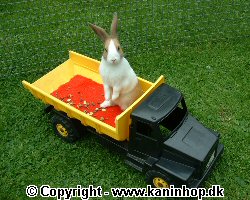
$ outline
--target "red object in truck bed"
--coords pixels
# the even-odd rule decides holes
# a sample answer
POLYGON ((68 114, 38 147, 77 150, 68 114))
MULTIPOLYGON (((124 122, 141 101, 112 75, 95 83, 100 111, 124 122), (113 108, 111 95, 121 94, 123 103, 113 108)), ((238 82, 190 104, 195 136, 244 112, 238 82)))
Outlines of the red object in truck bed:
POLYGON ((76 75, 68 82, 60 86, 58 89, 51 93, 55 97, 88 114, 114 127, 115 127, 115 120, 116 116, 123 112, 122 111, 119 106, 115 106, 109 107, 105 109, 100 108, 100 104, 104 101, 104 92, 103 85, 96 82, 80 75, 76 75))

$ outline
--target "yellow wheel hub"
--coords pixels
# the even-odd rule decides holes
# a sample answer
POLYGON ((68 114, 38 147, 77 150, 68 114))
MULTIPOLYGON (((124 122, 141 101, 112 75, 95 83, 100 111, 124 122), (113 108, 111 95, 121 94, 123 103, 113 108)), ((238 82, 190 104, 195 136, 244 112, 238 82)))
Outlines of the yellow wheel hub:
POLYGON ((68 133, 65 127, 61 124, 57 124, 56 126, 57 130, 60 134, 61 135, 64 137, 67 137, 68 135, 68 133))
POLYGON ((156 188, 169 188, 169 186, 168 182, 167 182, 163 179, 159 177, 157 177, 153 179, 153 183, 156 188))

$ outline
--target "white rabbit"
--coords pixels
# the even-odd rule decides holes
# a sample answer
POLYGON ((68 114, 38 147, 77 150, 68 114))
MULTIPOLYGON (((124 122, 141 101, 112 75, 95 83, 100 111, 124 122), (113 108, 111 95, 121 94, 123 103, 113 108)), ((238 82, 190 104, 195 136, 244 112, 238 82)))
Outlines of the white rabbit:
POLYGON ((141 86, 135 73, 131 67, 129 63, 123 56, 123 52, 119 42, 117 32, 117 28, 118 18, 115 12, 111 27, 111 36, 102 28, 92 24, 89 25, 100 38, 104 43, 104 51, 101 60, 99 71, 103 81, 105 97, 105 100, 100 106, 104 108, 114 105, 118 105, 123 110, 129 107, 142 93, 141 86))

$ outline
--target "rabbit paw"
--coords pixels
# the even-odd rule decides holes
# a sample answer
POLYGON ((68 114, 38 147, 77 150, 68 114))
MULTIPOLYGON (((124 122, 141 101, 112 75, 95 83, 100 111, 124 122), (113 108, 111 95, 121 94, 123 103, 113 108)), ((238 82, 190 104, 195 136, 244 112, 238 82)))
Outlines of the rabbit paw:
POLYGON ((111 100, 105 100, 104 102, 100 104, 101 109, 102 108, 105 108, 111 106, 112 104, 111 100))

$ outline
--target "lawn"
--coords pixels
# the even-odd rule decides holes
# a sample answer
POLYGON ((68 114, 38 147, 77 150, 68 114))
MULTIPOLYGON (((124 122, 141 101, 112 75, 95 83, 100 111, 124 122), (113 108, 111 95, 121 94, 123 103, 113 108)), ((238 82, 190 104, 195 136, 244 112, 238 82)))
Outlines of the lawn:
MULTIPOLYGON (((6 200, 29 199, 25 193, 25 188, 31 184, 39 186, 46 184, 52 187, 71 187, 92 185, 99 186, 108 191, 112 187, 145 187, 144 175, 126 165, 122 157, 100 144, 94 135, 88 134, 74 144, 67 144, 54 135, 49 116, 43 112, 44 105, 23 88, 21 81, 25 79, 31 83, 68 58, 68 49, 100 59, 103 47, 86 23, 94 22, 108 29, 114 10, 121 14, 120 27, 121 40, 127 58, 139 76, 153 82, 161 75, 165 76, 168 84, 180 90, 184 95, 190 112, 205 125, 221 134, 221 141, 225 146, 224 154, 203 186, 207 188, 217 184, 225 189, 225 199, 249 200, 250 182, 249 172, 250 168, 250 107, 249 81, 250 75, 250 43, 247 11, 249 7, 248 1, 235 1, 231 4, 227 1, 212 2, 208 1, 188 1, 182 4, 172 0, 167 4, 162 1, 149 1, 124 3, 118 7, 114 5, 117 1, 88 1, 84 3, 80 1, 50 1, 52 0, 14 2, 5 0, 0 2, 0 38, 1 42, 0 55, 1 59, 0 80, 1 95, 0 102, 0 129, 1 133, 0 148, 0 199, 6 200)), ((44 199, 38 197, 34 199, 44 199)))

